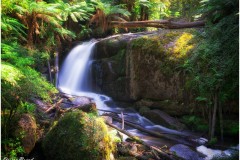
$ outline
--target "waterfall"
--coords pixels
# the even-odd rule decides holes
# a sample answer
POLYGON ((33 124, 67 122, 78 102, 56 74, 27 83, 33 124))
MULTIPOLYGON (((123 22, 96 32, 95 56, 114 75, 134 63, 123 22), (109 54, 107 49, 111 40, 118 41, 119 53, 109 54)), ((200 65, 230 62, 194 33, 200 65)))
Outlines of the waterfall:
MULTIPOLYGON (((90 42, 85 42, 77 46, 70 51, 68 55, 63 64, 59 73, 59 78, 58 89, 67 94, 78 96, 85 96, 91 98, 95 102, 98 109, 103 110, 113 111, 116 113, 120 113, 122 112, 127 114, 123 117, 127 121, 134 123, 143 127, 147 130, 154 130, 155 132, 170 133, 169 137, 167 141, 163 137, 160 141, 159 138, 151 137, 147 135, 143 134, 135 129, 127 128, 129 129, 125 129, 130 132, 134 135, 141 137, 145 142, 160 146, 168 144, 171 145, 176 144, 176 142, 189 145, 192 143, 188 140, 177 137, 177 138, 173 135, 177 135, 190 137, 190 133, 182 131, 178 131, 171 129, 158 125, 156 125, 141 115, 132 108, 124 108, 120 107, 114 103, 110 97, 101 94, 93 93, 90 86, 91 82, 91 79, 89 75, 92 62, 90 59, 95 45, 97 41, 88 41, 90 42)), ((103 113, 105 111, 99 111, 99 113, 103 113)))
POLYGON ((90 67, 89 65, 90 61, 91 54, 94 48, 96 42, 94 41, 88 41, 90 42, 85 42, 77 46, 71 50, 64 62, 62 66, 62 68, 59 75, 59 83, 58 88, 62 91, 66 93, 71 94, 81 91, 89 91, 90 89, 90 83, 88 77, 88 71, 90 67))

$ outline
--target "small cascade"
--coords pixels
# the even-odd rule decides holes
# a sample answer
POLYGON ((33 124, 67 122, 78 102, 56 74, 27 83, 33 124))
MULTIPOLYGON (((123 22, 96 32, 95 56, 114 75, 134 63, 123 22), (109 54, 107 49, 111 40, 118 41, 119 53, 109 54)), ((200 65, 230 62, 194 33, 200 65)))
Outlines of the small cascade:
POLYGON ((77 46, 71 50, 64 62, 61 69, 59 76, 59 81, 58 88, 62 91, 69 94, 80 91, 89 91, 90 89, 89 75, 88 71, 90 67, 90 62, 89 60, 91 56, 91 54, 94 48, 96 41, 91 41, 82 43, 82 44, 77 46))

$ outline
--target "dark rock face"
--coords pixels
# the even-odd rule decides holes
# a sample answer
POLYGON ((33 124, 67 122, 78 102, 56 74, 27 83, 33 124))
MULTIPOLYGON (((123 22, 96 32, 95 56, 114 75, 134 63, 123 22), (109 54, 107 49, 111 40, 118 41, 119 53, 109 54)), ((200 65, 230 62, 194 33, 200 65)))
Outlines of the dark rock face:
POLYGON ((203 160, 203 158, 199 156, 197 152, 194 151, 187 146, 181 144, 177 144, 177 145, 172 146, 170 149, 171 152, 175 152, 178 157, 179 155, 179 157, 184 159, 185 160, 203 160))
POLYGON ((93 82, 94 90, 112 97, 115 100, 120 101, 135 102, 144 99, 150 99, 159 101, 168 100, 179 101, 183 103, 188 103, 191 98, 190 93, 184 88, 185 78, 184 74, 176 70, 176 63, 180 63, 183 58, 182 52, 176 50, 179 48, 189 47, 185 43, 180 45, 177 43, 181 37, 191 37, 191 33, 185 32, 185 30, 181 30, 179 31, 171 31, 153 32, 143 35, 130 34, 112 37, 102 40, 96 44, 96 49, 94 55, 93 70, 93 82))
POLYGON ((93 78, 94 90, 111 96, 113 98, 117 100, 125 101, 129 101, 130 100, 128 92, 129 92, 128 84, 128 77, 126 77, 126 50, 129 39, 122 37, 114 37, 116 38, 107 39, 97 43, 96 48, 96 53, 94 54, 94 58, 96 59, 93 64, 93 78))

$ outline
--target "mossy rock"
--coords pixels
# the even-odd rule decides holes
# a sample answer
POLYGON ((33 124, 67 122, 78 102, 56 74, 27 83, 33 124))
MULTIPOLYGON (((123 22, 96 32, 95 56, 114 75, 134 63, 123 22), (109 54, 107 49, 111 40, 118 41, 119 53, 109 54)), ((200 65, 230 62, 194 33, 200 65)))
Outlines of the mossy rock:
POLYGON ((37 126, 35 118, 30 114, 22 114, 16 126, 15 135, 17 137, 21 137, 21 142, 24 149, 25 153, 29 154, 33 149, 38 139, 37 134, 37 126))
POLYGON ((112 152, 114 148, 106 126, 103 120, 91 114, 88 114, 78 110, 72 112, 66 113, 58 122, 47 134, 43 142, 43 150, 45 155, 47 159, 56 160, 74 160, 78 159, 85 160, 103 160, 101 159, 109 160, 112 152))

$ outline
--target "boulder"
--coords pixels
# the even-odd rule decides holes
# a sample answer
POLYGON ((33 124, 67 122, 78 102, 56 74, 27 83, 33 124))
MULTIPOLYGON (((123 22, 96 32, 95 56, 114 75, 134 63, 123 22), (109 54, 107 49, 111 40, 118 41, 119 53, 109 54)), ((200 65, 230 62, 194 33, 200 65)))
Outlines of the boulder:
POLYGON ((45 156, 50 160, 74 160, 79 159, 83 160, 96 159, 111 159, 111 153, 113 150, 113 145, 110 137, 108 133, 107 127, 102 119, 94 116, 93 114, 88 114, 79 110, 76 110, 71 112, 67 112, 47 134, 43 141, 43 151, 45 156))
POLYGON ((22 114, 18 122, 17 128, 15 132, 15 136, 18 137, 22 137, 21 139, 22 145, 24 149, 25 153, 29 154, 33 149, 36 143, 38 138, 37 135, 37 125, 35 119, 32 115, 28 114, 22 114))
POLYGON ((182 144, 177 144, 173 146, 170 149, 171 152, 173 152, 179 157, 185 160, 204 160, 203 158, 199 156, 199 154, 191 149, 187 146, 182 144))
POLYGON ((65 98, 63 99, 63 103, 61 103, 61 108, 65 109, 68 108, 77 108, 85 112, 97 112, 96 104, 94 103, 93 102, 91 98, 83 96, 76 96, 78 97, 73 97, 65 98))
POLYGON ((180 130, 182 130, 187 127, 176 119, 177 118, 172 117, 166 113, 162 111, 156 109, 152 110, 146 110, 146 109, 139 113, 143 114, 142 115, 150 120, 155 123, 166 127, 169 128, 180 130))
POLYGON ((78 96, 80 97, 76 97, 72 98, 71 102, 73 102, 71 103, 78 106, 82 106, 90 104, 92 102, 90 98, 82 96, 78 96))
POLYGON ((184 86, 186 81, 186 76, 176 71, 176 68, 191 50, 188 48, 192 48, 192 44, 184 43, 179 43, 182 42, 188 41, 192 38, 191 30, 163 30, 165 31, 153 32, 147 32, 143 34, 126 34, 113 36, 102 40, 97 43, 94 55, 95 61, 93 67, 94 82, 96 91, 106 94, 115 100, 120 101, 137 101, 141 99, 153 99, 162 101, 166 99, 180 101, 186 103, 191 99, 191 95, 184 86), (182 51, 179 50, 182 48, 187 48, 182 51))

